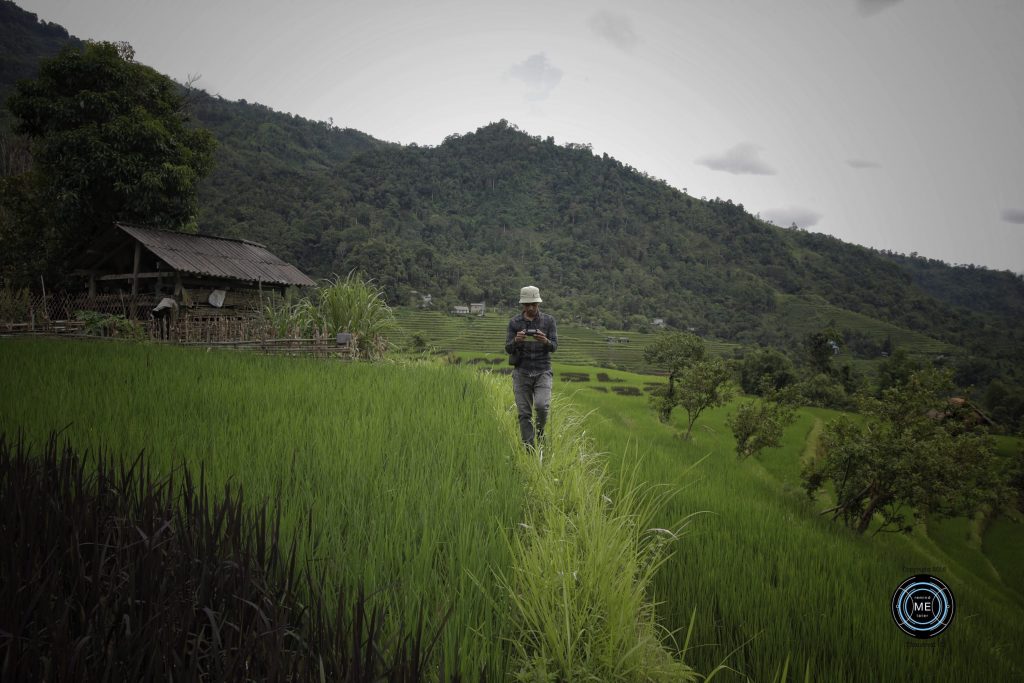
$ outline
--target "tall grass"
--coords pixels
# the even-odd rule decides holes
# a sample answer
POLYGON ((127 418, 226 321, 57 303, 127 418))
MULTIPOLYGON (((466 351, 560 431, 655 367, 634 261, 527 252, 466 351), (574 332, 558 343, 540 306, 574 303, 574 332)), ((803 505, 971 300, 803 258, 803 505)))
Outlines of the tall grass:
POLYGON ((725 421, 735 404, 707 413, 690 443, 674 437, 679 425, 662 426, 642 398, 625 398, 581 388, 572 394, 576 405, 593 410, 587 430, 609 453, 609 473, 614 478, 627 477, 638 468, 647 483, 671 485, 679 491, 654 519, 663 525, 695 511, 708 510, 689 526, 683 542, 656 574, 651 586, 665 627, 683 631, 694 625, 686 658, 698 670, 710 671, 722 663, 742 674, 721 670, 714 680, 774 680, 782 675, 831 681, 920 681, 1019 680, 1024 676, 1024 657, 1014 643, 1024 642, 1024 610, 1011 591, 973 572, 957 555, 944 552, 922 529, 910 537, 892 534, 863 539, 821 517, 800 489, 798 473, 807 435, 812 432, 815 419, 828 420, 835 414, 824 410, 800 410, 797 422, 786 430, 782 445, 740 463, 733 457, 734 442, 725 421), (930 568, 953 588, 959 613, 949 630, 925 648, 898 632, 889 613, 889 601, 898 583, 923 568, 930 568), (639 466, 626 445, 639 442, 639 466))
POLYGON ((0 393, 0 430, 24 429, 36 441, 55 428, 86 449, 103 446, 127 453, 145 449, 144 463, 157 471, 202 464, 212 487, 236 484, 279 516, 281 538, 296 539, 298 554, 319 571, 327 592, 365 586, 367 608, 385 616, 379 632, 383 643, 402 638, 414 623, 416 633, 440 633, 426 663, 427 679, 504 680, 692 680, 693 672, 668 649, 647 592, 675 531, 650 525, 661 498, 629 483, 611 485, 578 416, 562 401, 557 402, 542 460, 520 449, 508 379, 484 378, 470 369, 437 365, 371 365, 208 352, 160 346, 13 340, 0 342, 0 375, 11 379, 0 393), (306 542, 307 528, 315 529, 319 545, 306 542))
POLYGON ((389 345, 388 335, 396 329, 394 315, 384 298, 383 291, 354 273, 350 273, 344 280, 339 277, 323 280, 318 288, 308 296, 294 300, 289 297, 269 297, 262 304, 261 315, 278 337, 292 336, 333 335, 344 331, 353 335, 352 344, 360 358, 377 359, 383 356, 389 345))
POLYGON ((0 433, 0 625, 0 677, 4 680, 243 680, 338 681, 419 680, 429 656, 431 638, 421 631, 386 641, 382 638, 383 611, 367 609, 365 594, 329 596, 323 592, 322 573, 297 560, 295 543, 282 543, 279 516, 268 513, 268 507, 244 504, 242 490, 226 489, 221 496, 211 496, 201 472, 197 482, 187 471, 156 477, 142 458, 78 453, 53 438, 31 455, 21 440, 12 444, 0 433))
MULTIPOLYGON (((660 627, 647 594, 655 572, 667 556, 668 543, 678 535, 673 530, 651 528, 651 519, 664 501, 660 494, 627 481, 609 489, 602 459, 584 430, 584 421, 567 401, 555 398, 548 430, 539 452, 523 451, 517 461, 525 479, 527 495, 525 513, 511 540, 513 567, 499 574, 518 621, 513 672, 517 680, 681 681, 696 680, 695 672, 662 644, 667 635, 660 627)), ((505 409, 506 437, 516 441, 512 407, 505 409)), ((510 396, 509 388, 498 383, 498 391, 510 396)))
POLYGON ((212 488, 238 484, 254 502, 266 500, 281 516, 281 535, 299 539, 299 547, 324 574, 325 591, 366 588, 369 608, 385 610, 384 639, 422 618, 424 633, 442 633, 429 663, 434 678, 500 679, 508 667, 507 635, 514 626, 509 614, 482 596, 501 594, 493 570, 512 566, 507 534, 523 516, 523 482, 487 389, 470 370, 460 368, 378 365, 283 358, 148 345, 47 340, 0 340, 0 431, 25 430, 28 439, 40 444, 50 430, 58 430, 82 449, 106 448, 123 453, 145 452, 145 462, 156 471, 167 472, 180 464, 203 465, 212 488), (303 525, 310 515, 321 541, 315 552, 303 539, 303 525))
POLYGON ((318 291, 318 321, 322 329, 334 334, 341 332, 350 332, 354 334, 361 355, 367 357, 380 357, 387 348, 387 334, 395 328, 394 315, 385 301, 383 291, 354 273, 350 273, 344 280, 337 278, 325 281, 318 291))

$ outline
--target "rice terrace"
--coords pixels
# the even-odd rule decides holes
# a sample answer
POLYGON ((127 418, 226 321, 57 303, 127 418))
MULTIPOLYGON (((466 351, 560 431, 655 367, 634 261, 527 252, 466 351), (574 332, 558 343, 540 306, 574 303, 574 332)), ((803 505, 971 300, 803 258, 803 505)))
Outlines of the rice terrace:
MULTIPOLYGON (((726 420, 742 398, 710 411, 690 441, 680 441, 681 419, 661 424, 645 398, 665 377, 583 365, 559 365, 553 425, 541 459, 518 446, 507 380, 490 359, 469 351, 393 353, 385 361, 365 362, 111 340, 28 338, 0 339, 5 524, 12 523, 17 455, 56 451, 35 476, 51 476, 80 460, 85 466, 79 497, 127 496, 101 468, 131 466, 158 488, 188 476, 217 515, 219 491, 233 495, 240 525, 273 530, 273 551, 283 557, 254 568, 262 587, 286 574, 287 592, 223 596, 198 615, 182 644, 180 674, 217 671, 229 679, 242 675, 234 647, 253 656, 266 633, 245 635, 243 604, 295 600, 277 628, 281 660, 253 676, 328 672, 328 678, 461 680, 697 680, 705 675, 724 680, 1009 680, 1019 673, 1023 581, 1019 517, 952 519, 918 526, 911 534, 856 536, 824 518, 800 488, 799 472, 831 410, 801 407, 779 446, 738 461, 726 420), (896 632, 886 604, 892 589, 911 568, 938 566, 956 590, 959 617, 937 648, 913 648, 896 632), (333 640, 314 630, 327 623, 343 632, 333 640)), ((159 643, 179 628, 143 611, 156 624, 121 625, 87 594, 68 594, 82 617, 50 604, 45 612, 66 632, 66 645, 52 640, 49 656, 33 649, 31 616, 40 599, 6 581, 4 605, 22 612, 24 648, 8 644, 8 666, 30 666, 16 657, 45 656, 55 672, 96 671, 67 649, 87 635, 106 638, 124 658, 109 663, 141 675, 148 669, 145 637, 159 643)), ((446 327, 487 326, 501 338, 495 321, 400 314, 394 337, 411 336, 418 316, 441 335, 446 327)), ((64 540, 39 536, 63 555, 48 558, 42 571, 69 572, 70 553, 101 577, 108 559, 83 557, 64 540)), ((140 577, 104 576, 110 590, 149 599, 140 577)), ((212 523, 208 552, 229 552, 236 543, 225 527, 212 523)), ((122 543, 157 545, 140 523, 122 543)), ((5 533, 43 534, 32 518, 5 533)), ((1009 454, 1020 442, 1004 436, 999 446, 1009 454)), ((202 592, 210 576, 190 578, 202 592)))
MULTIPOLYGON (((995 204, 1021 188, 1019 156, 1004 157, 1019 124, 990 68, 943 69, 917 119, 898 100, 903 91, 924 92, 950 40, 929 33, 912 60, 871 61, 890 46, 872 39, 954 27, 958 41, 979 39, 944 5, 922 22, 914 2, 837 2, 810 14, 793 2, 750 14, 734 3, 652 4, 642 12, 547 3, 538 13, 483 3, 404 3, 399 13, 376 3, 208 3, 187 13, 155 2, 131 13, 99 3, 51 3, 47 11, 142 40, 86 40, 8 0, 0 3, 0 681, 733 682, 917 683, 1024 680, 1024 275, 1016 271, 1024 209, 995 204), (317 97, 317 120, 225 95, 247 69, 266 87, 294 86, 280 102, 317 97), (150 33, 197 63, 182 83, 142 62, 155 54, 150 33), (333 123, 374 102, 380 131, 371 134, 333 123), (766 51, 762 40, 822 16, 830 20, 766 51), (915 244, 949 260, 984 254, 983 266, 894 251, 915 244), (978 119, 992 88, 1009 114, 978 119), (524 55, 523 35, 566 45, 524 55), (207 68, 225 93, 204 90, 194 68, 207 68), (829 205, 771 210, 806 195, 829 205), (857 45, 838 71, 825 58, 857 45), (548 132, 532 135, 502 116, 519 118, 548 132), (794 54, 800 75, 770 65, 794 54), (603 149, 634 152, 642 170, 603 149), (471 83, 477 101, 460 100, 459 83, 471 83), (885 101, 854 86, 881 83, 885 101)), ((970 13, 1010 55, 1024 13, 978 5, 970 13)))

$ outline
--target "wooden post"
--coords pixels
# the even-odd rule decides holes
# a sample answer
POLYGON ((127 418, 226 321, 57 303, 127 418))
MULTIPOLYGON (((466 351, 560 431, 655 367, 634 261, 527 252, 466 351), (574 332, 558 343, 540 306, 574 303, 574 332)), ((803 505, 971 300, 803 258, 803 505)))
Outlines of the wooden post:
POLYGON ((44 277, 42 275, 40 276, 42 291, 42 313, 44 321, 49 319, 47 304, 46 301, 46 293, 44 277))
POLYGON ((141 242, 136 242, 135 246, 132 285, 132 290, 131 292, 133 297, 138 294, 138 276, 140 268, 141 254, 141 242))

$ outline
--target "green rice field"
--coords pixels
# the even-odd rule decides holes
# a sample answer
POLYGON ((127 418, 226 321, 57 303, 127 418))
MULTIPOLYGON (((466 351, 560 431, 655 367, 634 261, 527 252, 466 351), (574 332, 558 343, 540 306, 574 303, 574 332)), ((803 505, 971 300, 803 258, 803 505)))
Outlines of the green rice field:
MULTIPOLYGON (((646 397, 660 378, 587 363, 556 363, 553 419, 543 457, 530 456, 518 446, 509 379, 494 372, 504 368, 502 350, 470 348, 464 336, 450 348, 499 362, 451 365, 437 358, 371 364, 99 341, 0 339, 0 430, 40 440, 55 429, 80 449, 101 448, 131 456, 139 452, 160 468, 203 466, 211 482, 240 484, 249 498, 279 505, 292 532, 311 522, 322 536, 318 558, 338 586, 362 584, 387 606, 395 625, 423 617, 440 636, 433 671, 438 681, 457 673, 467 680, 695 680, 698 674, 725 681, 1004 681, 1024 679, 1023 525, 1018 517, 933 522, 909 535, 856 536, 817 513, 825 504, 808 500, 799 483, 800 460, 813 452, 816 435, 836 411, 803 408, 778 449, 738 462, 725 419, 737 402, 701 415, 690 442, 681 441, 682 415, 660 424, 646 397), (957 599, 957 616, 948 631, 932 641, 914 641, 895 628, 888 604, 899 582, 927 568, 947 582, 957 599)), ((459 333, 487 321, 504 336, 504 319, 446 322, 459 333)), ((568 359, 574 333, 560 329, 562 362, 568 359)), ((1020 449, 1020 440, 1004 439, 1001 449, 1020 449)))
POLYGON ((512 563, 506 533, 524 515, 524 488, 486 386, 457 368, 381 366, 197 350, 166 346, 92 342, 0 340, 0 376, 10 379, 0 397, 0 428, 8 433, 23 429, 31 440, 42 441, 50 430, 57 430, 80 450, 101 448, 130 455, 140 452, 159 469, 202 464, 213 487, 229 482, 241 486, 248 498, 281 505, 286 529, 297 530, 310 516, 321 538, 319 562, 338 585, 361 585, 384 601, 396 618, 413 624, 421 612, 433 628, 446 618, 439 661, 469 677, 508 669, 501 642, 510 628, 509 614, 493 609, 480 593, 497 591, 492 569, 512 563))
MULTIPOLYGON (((996 518, 972 548, 965 536, 947 528, 966 527, 969 520, 945 520, 908 536, 893 534, 859 537, 816 513, 826 505, 809 501, 800 486, 799 470, 815 425, 840 414, 826 409, 803 409, 785 434, 783 445, 748 461, 737 461, 725 419, 737 402, 702 415, 691 443, 677 437, 685 426, 682 416, 673 414, 673 425, 661 425, 644 399, 603 390, 613 383, 597 381, 592 370, 590 381, 559 385, 581 409, 592 411, 591 436, 607 450, 612 472, 642 471, 649 482, 667 485, 676 492, 657 523, 667 524, 684 517, 691 522, 652 585, 664 625, 671 629, 686 630, 696 610, 688 660, 704 672, 723 662, 740 673, 721 672, 724 680, 771 680, 788 665, 790 675, 825 681, 923 681, 1020 680, 1024 673, 1024 657, 1016 644, 1024 641, 1024 592, 1020 591, 1019 550, 1024 547, 1024 527, 1019 516, 996 518), (929 571, 949 583, 958 602, 958 616, 948 631, 924 648, 897 630, 888 609, 895 586, 910 575, 929 571)), ((611 378, 644 390, 649 379, 628 373, 605 372, 611 378)), ((580 368, 565 367, 561 371, 579 373, 580 368)), ((1021 448, 1005 440, 1002 448, 1021 448)))
MULTIPOLYGON (((490 354, 504 357, 503 347, 509 317, 515 313, 489 313, 485 316, 455 316, 433 311, 425 311, 405 308, 395 310, 399 330, 392 340, 400 347, 408 347, 414 335, 418 335, 431 347, 441 352, 490 354)), ((647 333, 596 330, 565 322, 558 322, 558 333, 560 346, 557 356, 562 363, 627 369, 642 372, 654 370, 643 359, 643 347, 654 339, 655 334, 647 333)), ((708 351, 720 355, 733 352, 739 345, 721 341, 705 340, 708 351)))
POLYGON ((54 430, 79 449, 142 457, 156 470, 202 466, 211 486, 238 485, 250 500, 267 501, 282 513, 284 534, 298 539, 309 524, 320 538, 313 561, 337 588, 361 587, 388 610, 387 628, 397 633, 422 620, 427 634, 439 634, 432 669, 437 679, 500 680, 506 677, 611 680, 691 680, 692 672, 672 650, 664 648, 647 589, 661 549, 637 530, 656 511, 642 489, 609 484, 568 404, 553 421, 543 461, 519 446, 510 392, 503 383, 467 368, 420 362, 374 364, 281 357, 159 345, 77 340, 0 339, 0 431, 40 443, 54 430), (619 492, 611 505, 603 503, 606 485, 619 492))

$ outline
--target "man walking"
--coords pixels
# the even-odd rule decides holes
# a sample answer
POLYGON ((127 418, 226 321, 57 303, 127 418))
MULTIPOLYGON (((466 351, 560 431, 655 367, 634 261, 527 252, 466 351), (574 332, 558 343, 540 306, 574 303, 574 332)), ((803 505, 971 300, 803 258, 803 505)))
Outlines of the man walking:
POLYGON ((512 375, 522 441, 529 448, 535 447, 536 439, 543 436, 550 404, 553 378, 550 356, 557 348, 557 332, 555 318, 539 311, 539 306, 542 301, 537 286, 526 286, 521 289, 520 296, 522 313, 509 320, 505 348, 514 367, 512 375), (533 416, 536 410, 536 430, 533 416))

